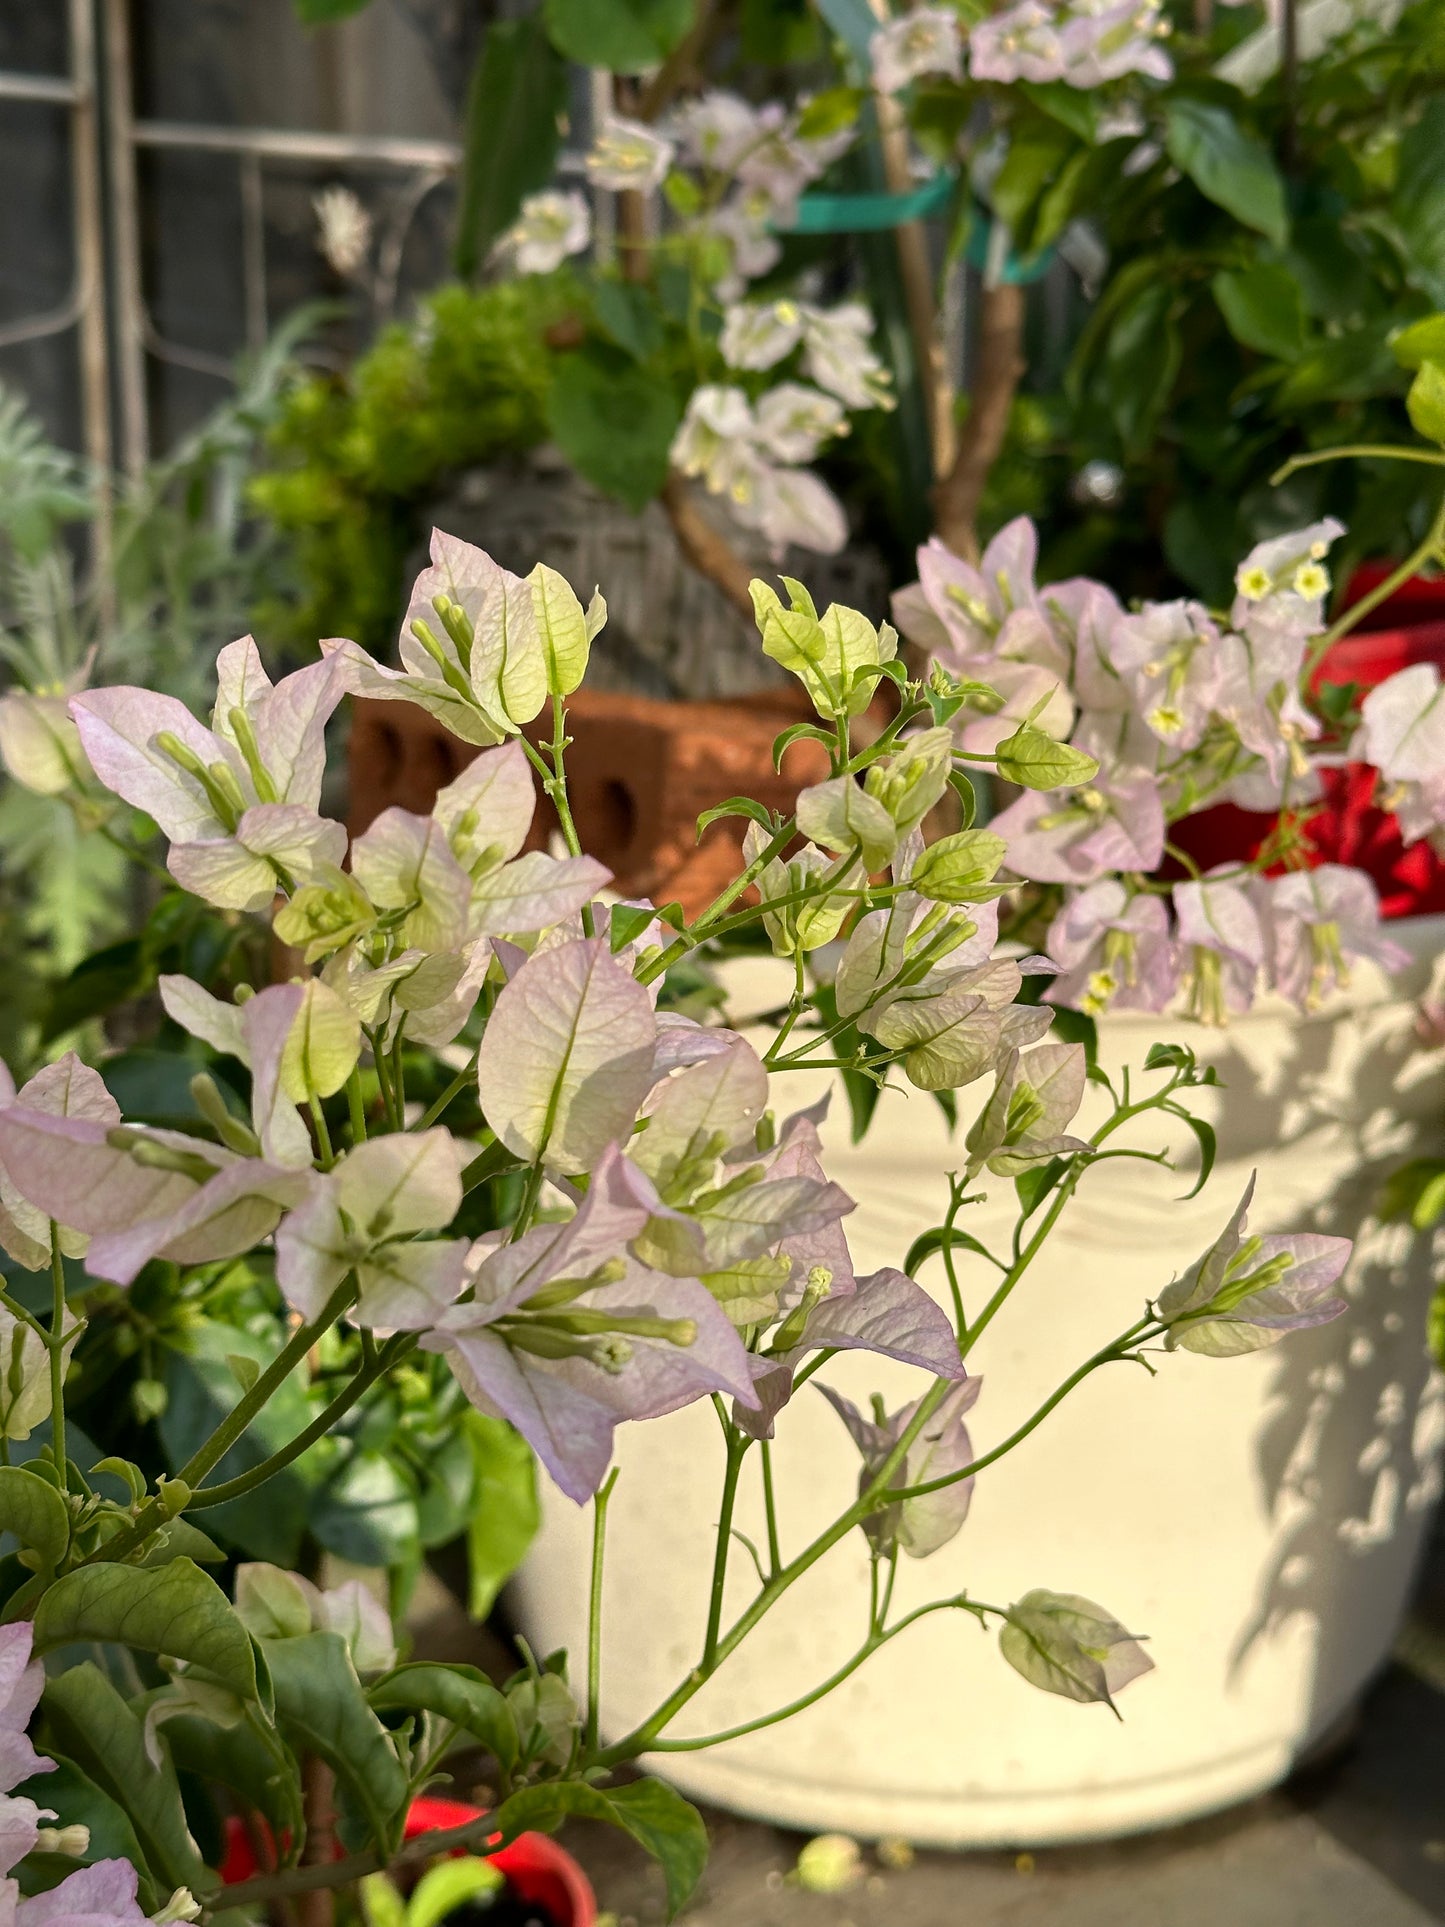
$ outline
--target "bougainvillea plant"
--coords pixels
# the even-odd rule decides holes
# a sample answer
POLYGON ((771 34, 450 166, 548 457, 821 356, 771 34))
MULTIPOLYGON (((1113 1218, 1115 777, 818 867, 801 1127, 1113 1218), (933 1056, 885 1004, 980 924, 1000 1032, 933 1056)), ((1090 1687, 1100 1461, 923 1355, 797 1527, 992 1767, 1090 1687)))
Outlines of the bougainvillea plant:
POLYGON ((1105 1703, 1151 1664, 1124 1622, 1089 1599, 1032 1585, 1010 1603, 953 1594, 901 1613, 891 1606, 898 1556, 925 1557, 961 1530, 977 1473, 1024 1442, 1067 1389, 1114 1362, 1181 1348, 1222 1358, 1337 1316, 1347 1240, 1248 1231, 1248 1194, 1209 1249, 997 1448, 976 1454, 968 1437, 982 1342, 1100 1155, 1163 1158, 1130 1142, 1137 1120, 1186 1108, 1209 1074, 1178 1046, 1151 1051, 1133 1087, 1117 1090, 1021 991, 1046 960, 995 953, 998 877, 1011 843, 969 823, 974 765, 1047 796, 1099 781, 1094 758, 1021 719, 979 751, 958 728, 979 686, 907 673, 889 625, 755 585, 761 644, 810 694, 833 769, 782 819, 749 802, 748 867, 700 916, 609 896, 607 872, 583 852, 568 800, 566 711, 606 612, 540 565, 524 580, 441 534, 406 614, 398 668, 334 640, 314 663, 272 684, 249 637, 222 651, 210 723, 150 689, 105 687, 22 709, 32 760, 6 752, 120 837, 156 825, 173 879, 231 920, 269 926, 280 975, 220 997, 180 973, 161 978, 164 1007, 213 1066, 243 1067, 244 1107, 198 1070, 190 1129, 127 1122, 99 1069, 66 1055, 0 1102, 0 1241, 37 1288, 4 1293, 4 1437, 40 1445, 0 1471, 0 1522, 19 1547, 4 1563, 5 1889, 21 1919, 165 1920, 330 1890, 438 1851, 586 1815, 621 1826, 661 1861, 674 1910, 696 1883, 707 1844, 699 1816, 661 1782, 612 1776, 654 1746, 798 1578, 861 1528, 874 1566, 872 1609, 846 1673, 928 1613, 998 1624, 1003 1658, 1044 1691, 1105 1703), (599 1625, 574 1679, 559 1657, 499 1687, 470 1667, 397 1662, 389 1625, 357 1585, 327 1591, 272 1564, 242 1565, 229 1596, 208 1574, 207 1514, 271 1481, 421 1358, 439 1358, 474 1407, 517 1428, 565 1495, 595 1507, 593 1601, 600 1601, 614 1429, 709 1398, 719 1412, 723 1488, 709 1611, 692 1668, 632 1732, 599 1731, 599 1625), (257 1267, 282 1314, 269 1352, 237 1354, 227 1409, 186 1461, 158 1478, 116 1457, 91 1465, 67 1420, 68 1366, 95 1291, 140 1291, 181 1304, 238 1261, 257 1267), (831 1062, 844 1029, 867 1039, 869 1076, 982 1092, 949 1194, 900 1267, 856 1276, 845 1232, 851 1201, 822 1168, 817 1113, 773 1111, 774 1075, 831 1062), (808 1544, 787 1545, 774 1512, 752 1599, 724 1624, 734 1496, 813 1377, 840 1350, 867 1350, 917 1369, 918 1395, 899 1411, 863 1413, 829 1392, 863 1461, 857 1499, 808 1544), (424 707, 479 751, 424 816, 392 807, 355 839, 319 813, 326 725, 347 692, 424 707), (797 972, 797 995, 767 1046, 675 1007, 669 974, 731 931, 758 925, 797 972), (405 1812, 460 1744, 488 1749, 497 1805, 483 1821, 403 1846, 405 1812), (271 1843, 273 1866, 224 1892, 187 1822, 189 1775, 220 1791, 271 1843), (216 1469, 292 1381, 324 1374, 330 1395, 310 1423, 232 1477, 216 1469), (965 1197, 997 1185, 1019 1198, 1012 1250, 984 1265, 954 1224, 965 1197), (424 1109, 407 1085, 418 1047, 445 1053, 456 1075, 424 1109), (561 826, 556 850, 524 850, 540 784, 561 826), (507 1173, 509 1207, 479 1232, 467 1203, 507 1173), (882 734, 853 729, 881 681, 897 698, 882 734), (925 829, 952 790, 965 825, 930 839, 925 829), (834 1015, 805 983, 827 950, 834 1015), (43 1679, 36 1657, 96 1653, 43 1679), (936 1262, 947 1286, 936 1297, 911 1275, 936 1262))
MULTIPOLYGON (((990 825, 1006 846, 1002 867, 1029 884, 1014 894, 1007 929, 1038 934, 1059 974, 1043 995, 1094 1016, 1114 1008, 1161 1012, 1179 995, 1193 1014, 1215 1024, 1248 1008, 1262 986, 1309 1010, 1348 980, 1351 962, 1365 957, 1391 971, 1408 957, 1383 931, 1377 885, 1361 867, 1322 858, 1345 780, 1395 818, 1403 845, 1445 839, 1445 705, 1438 668, 1422 660, 1365 689, 1330 676, 1330 648, 1420 569, 1445 560, 1445 508, 1416 551, 1368 594, 1329 623, 1329 549, 1345 530, 1325 519, 1258 544, 1238 565, 1232 606, 1215 610, 1188 599, 1125 608, 1106 586, 1084 578, 1037 586, 1035 530, 1025 518, 1003 528, 974 568, 935 540, 918 552, 919 581, 894 598, 903 631, 966 689, 954 725, 962 743, 984 754, 1021 719, 1098 764, 1092 779, 1063 788, 1043 783, 1009 803, 990 825), (1219 819, 1203 815, 1226 802, 1249 814, 1225 823, 1237 847, 1220 849, 1219 819)), ((1440 316, 1403 332, 1396 348, 1420 368, 1410 394, 1411 419, 1433 448, 1372 449, 1371 455, 1445 467, 1445 371, 1428 354, 1445 352, 1440 316)))

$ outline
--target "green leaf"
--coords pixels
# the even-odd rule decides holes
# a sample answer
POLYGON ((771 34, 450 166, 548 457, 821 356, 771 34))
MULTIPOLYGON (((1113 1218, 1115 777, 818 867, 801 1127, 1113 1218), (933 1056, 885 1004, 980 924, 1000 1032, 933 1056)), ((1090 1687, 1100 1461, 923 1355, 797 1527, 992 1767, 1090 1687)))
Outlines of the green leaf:
POLYGON ((1199 1195, 1208 1181, 1213 1169, 1217 1153, 1217 1140, 1215 1131, 1206 1121, 1185 1111, 1181 1107, 1177 1113, 1189 1127, 1198 1142, 1200 1157, 1199 1175, 1190 1191, 1183 1195, 1182 1201, 1188 1201, 1199 1195))
POLYGON ((1445 368, 1432 361, 1426 361, 1420 366, 1407 396, 1407 408, 1412 425, 1422 437, 1445 447, 1445 368))
POLYGON ((903 1269, 911 1277, 916 1277, 918 1268, 931 1256, 946 1250, 961 1249, 970 1251, 984 1258, 993 1266, 998 1263, 979 1240, 956 1227, 937 1226, 920 1235, 911 1246, 904 1261, 903 1269))
POLYGON ((1056 1157, 1045 1164, 1031 1166, 1019 1173, 1015 1180, 1015 1187, 1023 1217, 1029 1217, 1064 1175, 1066 1161, 1056 1157))
POLYGON ((1411 1161, 1390 1174, 1382 1193, 1379 1208, 1380 1219, 1387 1222, 1407 1220, 1418 1230, 1430 1229, 1445 1211, 1445 1158, 1425 1158, 1411 1161))
POLYGON ((817 0, 818 10, 830 29, 861 64, 866 74, 869 65, 872 36, 878 31, 878 18, 872 11, 867 0, 817 0))
POLYGON ((562 451, 584 479, 637 514, 661 491, 666 480, 670 448, 680 419, 680 409, 672 390, 619 351, 596 345, 560 357, 547 405, 549 429, 562 451))
MULTIPOLYGON (((1026 722, 1012 735, 998 745, 996 770, 1002 779, 1032 789, 1045 791, 1078 786, 1089 782, 1099 772, 1097 760, 1068 744, 1059 742, 1026 722)), ((987 835, 987 832, 966 832, 970 835, 987 835)))
POLYGON ((567 69, 553 48, 541 18, 535 16, 491 23, 469 85, 455 250, 456 272, 465 279, 473 276, 485 261, 494 241, 517 219, 524 197, 546 187, 553 177, 560 138, 559 121, 567 106, 567 69))
POLYGON ((366 1697, 377 1712, 429 1712, 465 1730, 495 1756, 503 1773, 510 1776, 518 1759, 520 1746, 515 1717, 506 1696, 481 1672, 470 1666, 415 1663, 401 1666, 372 1685, 366 1697))
POLYGON ((1390 346, 1397 361, 1406 369, 1417 370, 1426 362, 1445 364, 1445 312, 1428 316, 1401 329, 1390 337, 1390 346))
POLYGON ((156 1570, 104 1563, 79 1567, 59 1579, 45 1594, 35 1613, 35 1650, 39 1655, 63 1645, 100 1641, 182 1660, 245 1699, 257 1698, 257 1677, 251 1639, 220 1586, 188 1558, 179 1558, 156 1570))
POLYGON ((301 1809, 301 1784, 295 1761, 280 1748, 270 1749, 253 1727, 244 1723, 224 1728, 194 1714, 180 1714, 167 1719, 161 1729, 167 1747, 177 1769, 208 1782, 217 1783, 236 1794, 245 1809, 261 1813, 277 1835, 294 1828, 301 1809))
POLYGON ((141 1568, 152 1569, 166 1565, 179 1558, 186 1558, 203 1565, 224 1563, 226 1555, 206 1533, 184 1518, 177 1518, 165 1525, 154 1535, 144 1555, 137 1563, 141 1568))
POLYGON ((1305 344, 1306 320, 1298 282, 1286 267, 1263 262, 1241 271, 1219 271, 1210 283, 1216 301, 1232 334, 1242 345, 1275 359, 1293 362, 1302 352, 1305 344))
POLYGON ((1032 244, 1032 214, 1041 197, 1061 176, 1071 156, 1077 151, 1077 140, 1066 127, 1043 117, 1018 124, 1010 138, 1007 155, 990 191, 993 208, 1011 230, 1020 249, 1027 252, 1032 244))
POLYGON ((1192 1072, 1197 1062, 1195 1055, 1187 1046, 1176 1044, 1155 1043, 1149 1047, 1144 1062, 1145 1070, 1168 1069, 1192 1072))
MULTIPOLYGON (((158 1426, 170 1467, 178 1469, 236 1405, 242 1395, 231 1359, 250 1356, 262 1369, 274 1358, 282 1342, 208 1318, 184 1331, 185 1351, 169 1352, 164 1370, 168 1404, 158 1426)), ((268 1480, 260 1489, 205 1512, 206 1527, 254 1557, 280 1565, 294 1565, 300 1553, 312 1490, 335 1459, 335 1444, 328 1440, 268 1480)), ((304 1368, 299 1368, 277 1390, 238 1443, 227 1452, 209 1477, 217 1484, 252 1469, 306 1428, 315 1410, 304 1368)))
POLYGON ((1173 315, 1175 292, 1167 280, 1150 283, 1120 310, 1109 335, 1105 358, 1105 386, 1111 413, 1126 451, 1140 454, 1152 441, 1159 416, 1167 402, 1180 368, 1182 353, 1179 331, 1173 315))
POLYGON ((0 1471, 0 1531, 13 1534, 22 1547, 38 1554, 46 1569, 53 1569, 67 1551, 70 1533, 69 1513, 65 1501, 55 1487, 34 1473, 17 1467, 2 1467, 0 1471))
POLYGON ((836 744, 836 735, 816 723, 797 723, 786 728, 775 738, 773 748, 773 761, 775 770, 781 772, 781 763, 788 749, 796 742, 802 740, 814 740, 830 748, 836 744))
POLYGON ((476 1621, 487 1617, 503 1584, 519 1566, 537 1531, 539 1520, 535 1458, 525 1440, 505 1421, 469 1409, 466 1420, 475 1460, 475 1499, 468 1531, 468 1611, 476 1621))
POLYGON ((726 818, 746 817, 771 833, 775 826, 771 815, 764 805, 746 796, 735 796, 701 813, 698 817, 696 833, 699 839, 713 823, 726 818))
POLYGON ((147 1756, 142 1719, 125 1701, 104 1673, 93 1663, 85 1660, 47 1681, 43 1699, 45 1721, 61 1752, 127 1815, 141 1848, 144 1864, 158 1890, 164 1895, 183 1885, 198 1891, 209 1885, 202 1862, 191 1838, 173 1765, 163 1748, 159 1767, 147 1756))
POLYGON ((1400 141, 1398 167, 1391 209, 1396 227, 1407 243, 1409 279, 1425 290, 1436 305, 1445 305, 1445 99, 1435 95, 1400 141))
POLYGON ((608 278, 598 280, 591 289, 593 312, 598 325, 613 343, 640 364, 660 350, 664 337, 662 325, 652 296, 644 286, 608 278))
POLYGON ((1215 103, 1186 97, 1173 99, 1166 106, 1166 145, 1170 157, 1206 197, 1281 247, 1288 238, 1288 218, 1283 180, 1268 151, 1241 127, 1227 108, 1215 103))
POLYGON ((610 948, 613 954, 617 954, 641 935, 655 919, 655 912, 651 906, 638 906, 618 903, 612 906, 610 913, 610 948))
POLYGON ((666 1884, 668 1920, 674 1918, 695 1889, 707 1862, 707 1833, 700 1815, 681 1795, 657 1780, 645 1779, 629 1785, 605 1790, 571 1781, 530 1787, 510 1797, 496 1812, 497 1825, 509 1839, 526 1830, 551 1831, 567 1816, 598 1820, 628 1832, 661 1867, 666 1884))
POLYGON ((12 1790, 16 1797, 33 1799, 37 1805, 54 1813, 56 1819, 44 1823, 55 1827, 86 1826, 90 1836, 86 1851, 78 1857, 31 1852, 15 1872, 24 1892, 36 1892, 55 1885, 79 1865, 89 1865, 106 1858, 127 1859, 141 1873, 141 1900, 147 1910, 158 1910, 167 1895, 156 1895, 154 1883, 145 1871, 144 1855, 129 1816, 116 1800, 96 1786, 76 1765, 56 1752, 55 1771, 37 1775, 12 1790))
POLYGON ((1097 108, 1092 94, 1061 81, 1042 83, 1022 81, 1014 83, 1015 91, 1035 105, 1041 111, 1068 128, 1082 140, 1091 142, 1095 137, 1097 122, 1097 108))
POLYGON ((310 1528, 319 1543, 340 1558, 357 1565, 390 1568, 404 1565, 418 1554, 419 1532, 414 1489, 393 1459, 382 1452, 352 1452, 312 1500, 310 1528))
POLYGON ((1311 408, 1322 402, 1359 400, 1400 392, 1407 384, 1391 347, 1389 322, 1368 322, 1347 332, 1317 340, 1293 368, 1274 396, 1275 407, 1284 411, 1311 408))
POLYGON ((547 27, 556 49, 580 65, 631 74, 653 67, 674 50, 692 25, 694 10, 693 0, 545 0, 544 13, 547 27))
POLYGON ((140 940, 132 937, 93 953, 51 989, 41 1019, 40 1043, 47 1043, 88 1020, 105 1014, 149 988, 153 975, 140 940))
POLYGON ((277 1722, 298 1752, 315 1754, 326 1760, 349 1791, 365 1820, 370 1841, 384 1854, 394 1846, 408 1799, 408 1782, 386 1730, 368 1704, 342 1637, 334 1632, 315 1632, 263 1644, 274 1684, 277 1722))

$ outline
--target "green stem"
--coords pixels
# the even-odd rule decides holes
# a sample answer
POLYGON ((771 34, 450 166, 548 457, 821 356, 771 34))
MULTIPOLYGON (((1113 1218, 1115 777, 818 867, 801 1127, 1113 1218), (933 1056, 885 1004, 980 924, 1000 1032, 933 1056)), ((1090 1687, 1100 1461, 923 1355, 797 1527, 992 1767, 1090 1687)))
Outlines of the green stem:
POLYGON ((699 1665, 646 1720, 625 1737, 596 1756, 598 1765, 611 1766, 649 1750, 654 1740, 761 1621, 779 1598, 804 1574, 882 1503, 882 1497, 911 1447, 947 1393, 953 1380, 937 1379, 923 1395, 910 1422, 857 1501, 796 1556, 758 1594, 726 1633, 718 1637, 710 1660, 699 1665))
POLYGON ((50 1335, 49 1329, 44 1325, 17 1300, 9 1293, 0 1288, 0 1305, 14 1317, 22 1323, 44 1343, 49 1347, 50 1335))
POLYGON ((194 1494, 187 1511, 206 1509, 228 1502, 260 1486, 297 1459, 334 1427, 380 1377, 418 1344, 418 1334, 396 1334, 363 1368, 305 1429, 257 1467, 217 1485, 203 1487, 194 1494))
POLYGON ((1278 486, 1302 469, 1341 459, 1382 458, 1435 466, 1445 466, 1445 454, 1403 446, 1366 444, 1362 445, 1346 445, 1295 456, 1288 460, 1269 477, 1271 486, 1278 486))
POLYGON ((353 1070, 347 1081, 346 1090, 353 1147, 365 1143, 368 1137, 364 1103, 359 1068, 353 1070))
POLYGON ((424 1131, 436 1123, 453 1100, 477 1074, 477 1059, 475 1054, 468 1064, 457 1073, 417 1123, 409 1128, 414 1131, 424 1131))
POLYGON ((774 1488, 771 1441, 765 1439, 761 1441, 760 1454, 769 1558, 769 1577, 775 1577, 782 1567, 774 1488))
POLYGON ((310 1093, 308 1101, 323 1170, 329 1170, 334 1166, 336 1159, 329 1131, 320 1100, 314 1093, 310 1093))
MULTIPOLYGON (((333 1294, 316 1319, 298 1327, 268 1367, 175 1476, 193 1491, 244 1433, 281 1384, 304 1359, 319 1337, 333 1326, 355 1299, 358 1286, 350 1275, 333 1294)), ((159 1499, 153 1498, 142 1507, 130 1525, 86 1557, 81 1564, 117 1560, 146 1540, 169 1516, 159 1499)))
POLYGON ((858 1650, 822 1683, 783 1707, 717 1733, 693 1738, 655 1739, 648 1749, 653 1752, 684 1752, 702 1750, 781 1723, 806 1710, 840 1686, 875 1653, 919 1621, 937 1612, 948 1610, 966 1610, 976 1614, 1001 1613, 999 1608, 978 1604, 960 1595, 926 1604, 911 1611, 890 1628, 873 1632, 858 1650))
POLYGON ((729 1424, 726 1429, 726 1463, 710 1595, 709 1612, 701 1668, 706 1673, 716 1662, 732 1533, 732 1523, 740 1471, 749 1441, 729 1424))
POLYGON ((60 1247, 58 1226, 52 1219, 50 1230, 52 1286, 52 1323, 46 1338, 50 1367, 52 1453, 62 1493, 68 1489, 68 1467, 64 1402, 64 1334, 66 1299, 63 1255, 60 1247))
POLYGON ((1106 1364, 1124 1359, 1138 1346, 1164 1329, 1147 1316, 1081 1364, 1043 1403, 1040 1407, 1003 1442, 956 1471, 931 1480, 890 1492, 885 1496, 890 1504, 920 1498, 971 1477, 1001 1459, 1026 1439, 1083 1379, 1106 1364))
POLYGON ((594 1497, 592 1557, 589 1597, 587 1699, 585 1742, 586 1753, 589 1757, 597 1748, 600 1711, 601 1649, 604 1565, 607 1507, 618 1476, 618 1468, 614 1467, 594 1497))

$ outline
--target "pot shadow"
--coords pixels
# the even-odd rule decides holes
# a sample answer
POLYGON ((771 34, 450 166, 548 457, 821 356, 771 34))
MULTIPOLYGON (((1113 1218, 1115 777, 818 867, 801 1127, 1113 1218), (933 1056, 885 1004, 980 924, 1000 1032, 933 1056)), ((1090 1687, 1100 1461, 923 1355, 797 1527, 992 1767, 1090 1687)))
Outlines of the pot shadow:
POLYGON ((1231 1156, 1280 1145, 1305 1147, 1317 1135, 1353 1143, 1358 1159, 1322 1197, 1289 1205, 1288 1228, 1355 1238, 1355 1250, 1343 1287, 1350 1310, 1327 1326, 1292 1336, 1275 1350, 1270 1414, 1255 1443, 1258 1476, 1277 1534, 1256 1601, 1234 1642, 1232 1670, 1237 1675, 1256 1646, 1302 1615, 1313 1629, 1316 1645, 1306 1755, 1357 1703, 1363 1683, 1387 1658, 1397 1626, 1381 1621, 1380 1599, 1407 1598, 1441 1488, 1440 1453, 1445 1434, 1445 1384, 1430 1362, 1425 1341, 1425 1316, 1445 1237, 1379 1221, 1374 1214, 1389 1175, 1408 1157, 1445 1150, 1445 1103, 1439 1059, 1429 1062, 1408 1023, 1380 1031, 1345 1079, 1339 1076, 1338 1024, 1315 1020, 1293 1028, 1288 1058, 1268 1066, 1267 1082, 1233 1049, 1217 1060, 1226 1090, 1248 1083, 1252 1147, 1231 1138, 1231 1156))

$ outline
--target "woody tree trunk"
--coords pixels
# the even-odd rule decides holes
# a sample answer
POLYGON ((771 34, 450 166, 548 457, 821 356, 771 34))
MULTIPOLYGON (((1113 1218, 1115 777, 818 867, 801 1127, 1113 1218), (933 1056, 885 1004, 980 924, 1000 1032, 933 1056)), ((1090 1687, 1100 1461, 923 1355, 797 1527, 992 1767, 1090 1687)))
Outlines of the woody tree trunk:
POLYGON ((978 559, 977 515, 988 476, 1004 446, 1013 399, 1026 368, 1023 350, 1025 295, 1022 287, 1002 281, 983 290, 969 415, 961 431, 955 460, 933 490, 935 532, 948 547, 967 560, 978 559))

